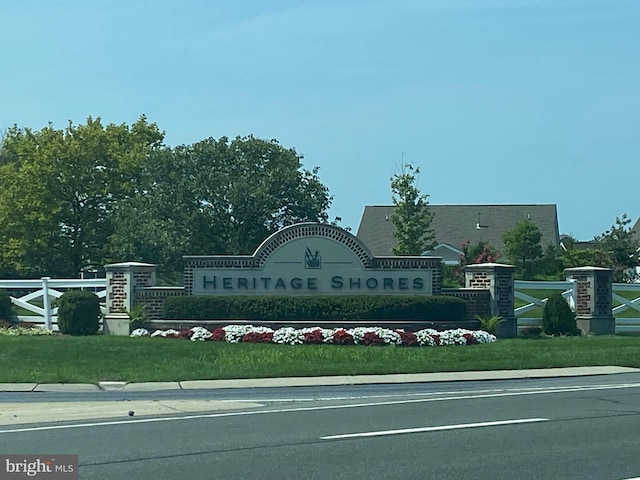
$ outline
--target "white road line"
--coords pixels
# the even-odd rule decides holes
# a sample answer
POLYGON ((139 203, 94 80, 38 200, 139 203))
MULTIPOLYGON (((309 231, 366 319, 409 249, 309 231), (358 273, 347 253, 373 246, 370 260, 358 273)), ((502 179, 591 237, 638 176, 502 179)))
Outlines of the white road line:
MULTIPOLYGON (((325 397, 315 397, 303 398, 299 397, 283 398, 263 398, 251 399, 252 402, 261 403, 285 403, 306 402, 329 401, 364 400, 388 398, 431 397, 449 395, 476 395, 489 393, 494 394, 502 394, 507 393, 518 394, 525 393, 536 394, 539 390, 543 393, 555 393, 556 391, 565 392, 567 388, 576 389, 580 391, 591 389, 626 388, 640 387, 640 384, 607 384, 585 385, 561 386, 516 388, 485 389, 479 390, 460 390, 425 392, 399 393, 364 395, 352 395, 325 397)), ((225 401, 246 401, 246 399, 238 398, 225 401)), ((626 480, 640 480, 640 476, 638 479, 623 479, 626 480)))
POLYGON ((416 433, 452 430, 485 427, 530 423, 550 421, 546 418, 532 418, 528 419, 521 419, 501 421, 485 422, 437 426, 382 431, 378 431, 358 433, 333 435, 320 437, 319 439, 328 440, 354 438, 383 436, 416 433))
POLYGON ((595 386, 571 387, 560 389, 537 390, 529 392, 524 391, 461 395, 432 398, 424 398, 364 403, 333 405, 302 407, 265 410, 200 414, 170 417, 166 416, 151 418, 95 422, 79 424, 54 425, 35 427, 28 427, 0 430, 0 434, 81 428, 105 426, 126 425, 141 423, 147 423, 227 417, 265 414, 284 413, 369 407, 418 403, 425 403, 456 400, 479 399, 534 395, 601 390, 613 390, 640 387, 640 383, 632 384, 604 385, 595 386))

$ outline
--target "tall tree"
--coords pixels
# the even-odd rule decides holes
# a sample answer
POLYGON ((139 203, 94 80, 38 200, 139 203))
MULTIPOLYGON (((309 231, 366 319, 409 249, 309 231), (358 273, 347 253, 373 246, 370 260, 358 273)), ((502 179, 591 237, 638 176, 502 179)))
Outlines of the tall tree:
POLYGON ((218 140, 211 138, 193 144, 155 151, 146 167, 144 177, 145 187, 136 195, 121 203, 117 213, 117 228, 112 237, 112 258, 124 258, 159 263, 165 274, 182 269, 182 255, 227 254, 251 254, 267 236, 285 226, 302 221, 327 222, 327 210, 331 201, 328 189, 319 181, 317 169, 307 170, 302 168, 302 158, 294 149, 282 147, 276 140, 267 141, 250 136, 236 138, 231 141, 224 136, 218 140))
POLYGON ((420 171, 418 167, 408 164, 404 164, 400 172, 394 175, 391 179, 392 200, 395 207, 391 217, 395 228, 394 235, 397 241, 393 249, 394 255, 419 255, 435 246, 435 234, 431 226, 433 214, 429 206, 429 195, 421 193, 417 187, 417 182, 420 171))
POLYGON ((600 249, 607 255, 608 259, 607 266, 613 269, 613 276, 614 280, 619 282, 628 280, 636 274, 629 274, 630 271, 635 272, 635 267, 639 266, 639 252, 640 244, 634 238, 633 232, 629 226, 631 222, 626 213, 621 218, 617 216, 614 225, 601 235, 595 237, 595 239, 600 245, 600 249))
POLYGON ((533 272, 530 264, 541 257, 543 253, 541 243, 541 233, 535 222, 529 219, 525 218, 515 224, 513 228, 507 231, 503 236, 503 240, 507 255, 512 262, 514 262, 519 269, 523 278, 529 278, 533 272))
POLYGON ((0 195, 0 242, 7 247, 0 250, 0 268, 17 275, 75 276, 84 268, 103 264, 104 250, 112 233, 111 215, 119 201, 132 195, 138 190, 139 173, 150 151, 162 145, 163 135, 155 124, 149 124, 144 116, 130 127, 125 124, 103 126, 100 119, 88 118, 85 125, 75 125, 70 122, 64 130, 54 128, 51 124, 38 131, 11 127, 4 136, 0 150, 0 175, 4 181, 0 195))

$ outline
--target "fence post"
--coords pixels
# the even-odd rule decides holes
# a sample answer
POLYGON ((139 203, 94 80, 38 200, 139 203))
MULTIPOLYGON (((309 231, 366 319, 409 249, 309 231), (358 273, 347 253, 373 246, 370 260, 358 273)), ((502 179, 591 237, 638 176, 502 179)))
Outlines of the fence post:
POLYGON ((572 284, 572 289, 570 299, 571 299, 570 304, 572 311, 576 312, 577 307, 578 293, 578 287, 577 289, 578 281, 574 278, 570 278, 568 279, 572 284))
POLYGON ((50 299, 48 291, 48 282, 52 277, 41 277, 42 284, 43 296, 43 304, 44 314, 45 328, 48 330, 52 330, 52 312, 50 299))

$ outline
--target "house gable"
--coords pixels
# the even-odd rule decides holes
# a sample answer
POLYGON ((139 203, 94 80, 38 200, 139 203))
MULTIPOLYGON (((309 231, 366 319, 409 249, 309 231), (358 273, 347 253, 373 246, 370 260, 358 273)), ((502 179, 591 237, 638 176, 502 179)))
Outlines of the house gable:
MULTIPOLYGON (((504 254, 503 235, 522 219, 528 218, 534 221, 542 234, 541 244, 544 246, 550 243, 559 246, 559 232, 557 218, 557 209, 555 204, 517 204, 515 205, 430 205, 434 217, 431 225, 436 235, 436 242, 440 244, 445 243, 460 249, 464 242, 469 241, 473 244, 484 240, 504 254)), ((366 206, 356 236, 366 244, 374 255, 390 255, 395 244, 394 227, 391 217, 395 207, 387 204, 387 206, 366 206)))

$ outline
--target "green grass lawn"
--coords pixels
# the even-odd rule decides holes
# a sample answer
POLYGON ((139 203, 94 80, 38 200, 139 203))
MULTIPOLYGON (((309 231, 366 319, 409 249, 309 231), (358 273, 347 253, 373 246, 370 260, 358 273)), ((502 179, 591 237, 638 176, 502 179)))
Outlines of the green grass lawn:
POLYGON ((304 376, 408 373, 611 365, 640 367, 640 336, 571 337, 528 339, 507 339, 491 344, 443 347, 379 347, 322 345, 229 344, 221 342, 192 342, 188 340, 99 336, 81 337, 59 336, 32 337, 24 336, 16 337, 0 336, 0 382, 75 383, 95 383, 108 380, 133 382, 304 376))

